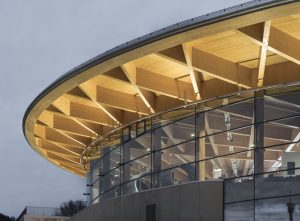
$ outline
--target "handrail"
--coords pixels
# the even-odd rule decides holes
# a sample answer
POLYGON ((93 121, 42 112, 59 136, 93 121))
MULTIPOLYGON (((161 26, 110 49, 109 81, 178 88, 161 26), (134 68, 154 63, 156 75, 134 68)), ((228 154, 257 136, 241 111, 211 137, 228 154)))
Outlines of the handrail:
POLYGON ((141 122, 151 118, 178 110, 193 106, 207 102, 214 101, 226 98, 228 98, 259 91, 264 90, 271 89, 288 87, 295 86, 300 86, 300 81, 296 81, 296 82, 280 84, 281 85, 263 86, 265 87, 247 89, 245 90, 211 98, 188 103, 180 106, 163 111, 157 113, 151 114, 145 117, 136 120, 113 129, 110 131, 92 141, 83 151, 81 154, 80 159, 80 164, 82 168, 82 169, 86 169, 86 164, 84 158, 88 158, 92 156, 89 155, 95 146, 95 143, 98 143, 113 134, 118 130, 122 130, 123 129, 139 122, 141 122))

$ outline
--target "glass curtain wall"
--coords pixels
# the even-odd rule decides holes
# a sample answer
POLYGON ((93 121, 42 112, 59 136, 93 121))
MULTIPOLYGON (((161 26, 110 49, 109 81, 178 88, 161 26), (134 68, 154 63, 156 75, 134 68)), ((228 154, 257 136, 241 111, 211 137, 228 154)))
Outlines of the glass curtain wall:
POLYGON ((229 178, 224 180, 225 199, 225 220, 235 221, 272 220, 290 221, 291 220, 300 220, 300 145, 299 141, 300 135, 300 95, 298 86, 289 88, 271 89, 258 93, 254 105, 254 142, 253 148, 247 152, 248 156, 254 157, 254 164, 250 167, 246 167, 252 172, 244 173, 243 176, 229 178))
MULTIPOLYGON (((175 185, 198 180, 202 181, 211 180, 224 180, 224 186, 225 220, 264 220, 264 217, 283 217, 279 220, 285 220, 284 216, 287 217, 288 206, 299 201, 296 195, 300 193, 300 144, 298 144, 300 136, 300 91, 298 86, 290 86, 243 93, 185 106, 147 118, 117 131, 99 142, 97 148, 99 157, 90 163, 90 193, 92 204, 100 200, 143 191, 149 189, 175 185)), ((300 216, 298 207, 294 205, 294 217, 300 216)))

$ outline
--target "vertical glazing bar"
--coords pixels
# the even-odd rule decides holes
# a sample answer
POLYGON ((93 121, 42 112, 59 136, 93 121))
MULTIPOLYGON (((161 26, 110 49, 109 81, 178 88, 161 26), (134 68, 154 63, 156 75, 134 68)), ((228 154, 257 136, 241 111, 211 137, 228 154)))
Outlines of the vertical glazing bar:
MULTIPOLYGON (((121 150, 122 156, 122 166, 123 164, 122 173, 122 183, 125 183, 129 181, 130 179, 130 163, 125 163, 130 161, 130 142, 124 142, 122 146, 122 152, 121 150)), ((126 194, 126 186, 128 185, 122 185, 122 195, 126 194)))
MULTIPOLYGON (((103 155, 104 157, 102 158, 103 162, 103 172, 104 174, 108 172, 110 169, 110 148, 108 147, 106 147, 102 149, 103 155)), ((101 176, 103 180, 102 182, 102 186, 104 191, 108 190, 110 187, 111 181, 111 177, 108 175, 103 176, 103 175, 101 176)), ((105 199, 110 197, 109 194, 104 194, 103 197, 105 199)))
MULTIPOLYGON (((150 176, 151 182, 150 187, 152 190, 153 186, 153 170, 154 172, 153 167, 153 148, 152 150, 153 144, 153 119, 151 116, 150 121, 150 126, 151 124, 150 129, 151 138, 150 149, 151 165, 150 169, 151 173, 150 171, 151 175, 150 176)), ((147 131, 147 127, 146 125, 146 130, 144 131, 147 131)))
MULTIPOLYGON (((205 154, 206 156, 205 149, 205 113, 199 113, 196 118, 196 133, 197 137, 195 141, 196 145, 196 153, 195 157, 196 161, 205 159, 205 154)), ((196 179, 199 180, 205 180, 206 172, 206 163, 205 161, 201 161, 196 164, 196 168, 197 170, 196 175, 196 179)))
MULTIPOLYGON (((153 173, 152 177, 152 184, 153 188, 156 188, 160 186, 159 171, 161 171, 161 142, 162 130, 160 129, 156 129, 152 131, 153 136, 152 139, 152 148, 153 154, 152 161, 154 175, 153 173)), ((156 125, 157 127, 161 125, 156 125)), ((159 124, 161 123, 156 123, 159 124)))
POLYGON ((254 160, 255 158, 254 167, 254 173, 256 174, 260 174, 264 172, 264 149, 261 147, 264 147, 264 124, 260 123, 264 121, 264 104, 263 91, 258 91, 255 96, 254 105, 254 110, 255 134, 254 139, 255 145, 255 149, 254 160))
POLYGON ((264 123, 260 123, 264 121, 264 95, 262 90, 255 93, 254 106, 254 122, 255 124, 254 131, 255 129, 254 138, 255 147, 254 154, 254 202, 253 200, 254 207, 253 214, 254 212, 253 220, 256 220, 256 194, 263 181, 264 163, 264 149, 261 147, 264 147, 264 123))
POLYGON ((103 194, 102 194, 104 190, 103 185, 104 187, 103 178, 102 174, 104 173, 103 166, 103 148, 101 148, 100 151, 100 156, 101 156, 99 164, 99 186, 100 200, 102 200, 103 196, 103 194))

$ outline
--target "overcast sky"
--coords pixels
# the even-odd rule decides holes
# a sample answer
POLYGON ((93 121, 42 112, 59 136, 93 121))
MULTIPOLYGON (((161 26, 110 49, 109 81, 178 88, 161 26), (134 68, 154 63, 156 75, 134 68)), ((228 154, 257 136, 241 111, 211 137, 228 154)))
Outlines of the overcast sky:
POLYGON ((0 212, 17 217, 26 205, 57 207, 63 201, 74 199, 83 199, 83 193, 85 189, 85 180, 62 170, 45 161, 29 147, 22 134, 22 117, 28 105, 44 88, 61 75, 77 65, 111 48, 132 39, 172 24, 213 11, 245 2, 245 0, 125 0, 91 0, 87 1, 79 0, 0 0, 0 119, 0 212))

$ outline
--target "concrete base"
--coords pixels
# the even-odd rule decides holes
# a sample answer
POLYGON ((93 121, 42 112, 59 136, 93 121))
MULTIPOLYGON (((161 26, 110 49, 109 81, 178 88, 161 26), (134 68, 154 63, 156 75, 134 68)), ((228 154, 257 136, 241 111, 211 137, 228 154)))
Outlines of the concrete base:
POLYGON ((20 220, 21 221, 69 221, 69 217, 65 217, 51 216, 39 216, 27 215, 27 214, 23 216, 20 220))
POLYGON ((203 182, 196 182, 146 191, 103 201, 87 208, 70 218, 70 221, 97 221, 101 220, 110 221, 188 221, 223 221, 223 181, 205 181, 203 182), (156 210, 155 217, 146 217, 146 207, 151 204, 155 204, 156 210))

